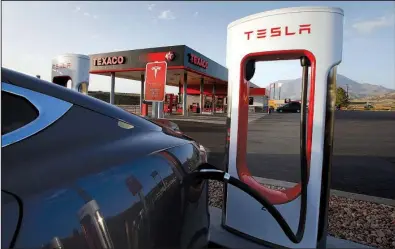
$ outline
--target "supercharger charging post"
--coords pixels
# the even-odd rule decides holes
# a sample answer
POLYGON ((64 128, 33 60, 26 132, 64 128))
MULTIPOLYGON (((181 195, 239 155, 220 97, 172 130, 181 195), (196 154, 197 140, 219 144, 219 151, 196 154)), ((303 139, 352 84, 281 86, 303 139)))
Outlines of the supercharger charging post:
POLYGON ((88 94, 89 80, 89 76, 90 60, 89 56, 80 54, 66 54, 55 57, 52 61, 51 81, 56 84, 75 90, 84 94, 88 94), (71 82, 71 84, 67 85, 68 82, 71 82))
MULTIPOLYGON (((268 11, 243 18, 230 24, 227 33, 227 62, 229 85, 228 96, 231 100, 228 109, 228 121, 227 170, 230 175, 242 181, 255 190, 277 208, 295 235, 293 240, 287 237, 272 215, 248 194, 229 184, 225 185, 222 225, 225 229, 265 245, 292 248, 322 248, 326 246, 329 187, 329 177, 332 153, 333 129, 333 121, 336 80, 336 67, 342 60, 343 26, 343 12, 340 8, 320 7, 299 7, 268 11), (248 122, 248 83, 255 71, 255 62, 262 61, 289 60, 300 59, 303 74, 302 87, 301 136, 300 142, 301 152, 301 160, 295 162, 295 167, 301 167, 301 182, 292 188, 281 191, 267 188, 257 182, 251 175, 246 162, 248 122), (307 88, 311 93, 307 100, 307 88), (306 104, 310 106, 307 114, 306 104), (308 78, 310 74, 310 86, 308 78)), ((261 167, 265 167, 264 160, 261 167)))

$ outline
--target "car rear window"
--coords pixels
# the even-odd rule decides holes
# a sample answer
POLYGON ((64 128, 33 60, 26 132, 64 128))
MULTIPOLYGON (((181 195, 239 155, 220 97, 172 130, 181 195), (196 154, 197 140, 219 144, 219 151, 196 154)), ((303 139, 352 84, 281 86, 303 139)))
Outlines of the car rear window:
POLYGON ((1 126, 2 124, 1 131, 1 135, 7 134, 20 128, 30 123, 36 119, 39 115, 38 110, 25 98, 8 92, 2 91, 1 96, 1 126))

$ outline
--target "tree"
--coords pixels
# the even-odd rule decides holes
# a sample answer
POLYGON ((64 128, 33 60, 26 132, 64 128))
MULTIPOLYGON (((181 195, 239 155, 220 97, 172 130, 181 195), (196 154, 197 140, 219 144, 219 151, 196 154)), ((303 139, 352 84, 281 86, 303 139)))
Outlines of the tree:
POLYGON ((346 92, 343 88, 339 87, 336 90, 336 106, 340 106, 339 107, 343 106, 347 106, 349 102, 349 100, 346 92))

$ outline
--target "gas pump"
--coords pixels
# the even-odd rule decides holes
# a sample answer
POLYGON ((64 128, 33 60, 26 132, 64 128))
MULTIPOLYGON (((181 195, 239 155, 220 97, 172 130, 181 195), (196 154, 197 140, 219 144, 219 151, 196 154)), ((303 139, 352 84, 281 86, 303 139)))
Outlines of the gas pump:
POLYGON ((225 104, 224 101, 225 97, 221 96, 217 96, 216 107, 216 113, 224 113, 224 108, 225 104))
POLYGON ((53 83, 75 90, 84 94, 88 94, 89 80, 89 75, 90 61, 89 56, 78 54, 66 54, 57 57, 52 60, 52 64, 51 79, 53 83))
POLYGON ((176 113, 181 114, 182 114, 183 110, 182 104, 183 98, 181 93, 180 92, 177 96, 176 111, 176 113))
MULTIPOLYGON (((326 248, 328 204, 332 151, 334 111, 336 80, 336 68, 342 60, 343 20, 344 13, 340 8, 320 7, 299 7, 268 11, 243 18, 228 25, 227 44, 227 63, 229 84, 228 93, 229 102, 227 123, 228 127, 226 172, 214 169, 209 165, 202 167, 193 177, 225 181, 222 221, 222 227, 237 235, 269 247, 294 248, 326 248), (272 190, 258 183, 252 176, 246 163, 248 123, 248 95, 249 83, 255 72, 255 62, 260 61, 289 60, 292 59, 300 60, 302 71, 301 125, 300 132, 300 161, 295 163, 295 167, 301 167, 301 182, 292 188, 284 190, 272 190), (309 113, 305 111, 309 104, 309 113), (311 76, 309 85, 309 71, 311 76), (308 88, 310 92, 308 100, 308 88)), ((266 167, 263 161, 261 167, 266 167)))
POLYGON ((164 109, 164 113, 167 113, 172 114, 173 108, 174 103, 175 105, 175 95, 173 94, 166 94, 165 96, 164 109))

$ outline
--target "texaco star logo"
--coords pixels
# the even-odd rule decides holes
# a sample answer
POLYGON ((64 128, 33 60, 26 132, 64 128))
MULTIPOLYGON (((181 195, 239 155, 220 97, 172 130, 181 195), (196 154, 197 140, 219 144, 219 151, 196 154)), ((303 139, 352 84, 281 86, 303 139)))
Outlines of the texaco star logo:
POLYGON ((171 61, 175 58, 175 54, 174 53, 170 51, 171 52, 168 52, 165 56, 165 57, 167 61, 171 61))
POLYGON ((153 70, 154 70, 154 75, 156 79, 157 73, 157 72, 162 68, 158 66, 155 66, 150 69, 153 70))

